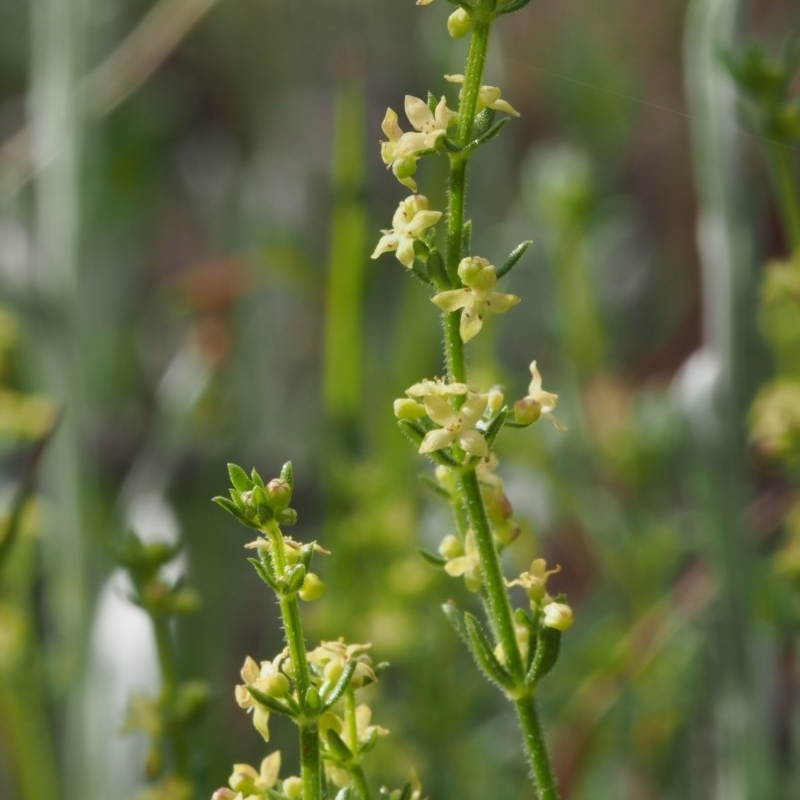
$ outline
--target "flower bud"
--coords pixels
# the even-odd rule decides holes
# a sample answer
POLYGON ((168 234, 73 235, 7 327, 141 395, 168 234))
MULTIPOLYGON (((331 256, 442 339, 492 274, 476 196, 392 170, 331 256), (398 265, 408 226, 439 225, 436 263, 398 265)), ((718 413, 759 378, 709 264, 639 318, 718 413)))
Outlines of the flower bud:
POLYGON ((299 800, 302 796, 303 786, 302 779, 296 776, 292 776, 285 779, 282 784, 284 794, 291 800, 299 800))
POLYGON ((448 17, 447 24, 447 29, 450 36, 455 39, 461 38, 468 34, 472 26, 472 22, 470 17, 466 11, 460 7, 448 17))
POLYGON ((488 292, 495 288, 497 281, 495 267, 486 259, 481 257, 471 256, 461 260, 458 267, 458 274, 465 286, 469 287, 480 292, 488 292))
POLYGON ((491 413, 495 414, 503 407, 504 401, 504 396, 502 390, 498 387, 492 387, 488 393, 488 408, 491 413))
POLYGON ((307 573, 298 594, 302 600, 309 602, 313 601, 321 597, 325 589, 325 585, 315 573, 307 573))
POLYGON ((265 678, 260 679, 259 686, 268 696, 275 698, 285 697, 289 693, 290 687, 290 683, 287 677, 281 672, 275 672, 265 678))
POLYGON ((267 501, 270 507, 275 513, 287 508, 291 498, 292 490, 287 482, 279 478, 274 478, 267 484, 266 489, 267 501))
POLYGON ((573 623, 573 613, 571 607, 566 604, 557 602, 553 602, 545 606, 543 623, 546 627, 553 628, 562 632, 567 630, 573 623))
POLYGON ((396 418, 402 420, 415 420, 426 416, 426 412, 423 406, 415 400, 408 398, 399 398, 394 401, 393 407, 396 418))
POLYGON ((463 554, 463 547, 459 539, 453 535, 447 535, 442 541, 439 546, 438 551, 442 557, 449 560, 457 557, 463 554))
POLYGON ((255 788, 255 782, 258 776, 253 767, 247 764, 234 764, 233 771, 229 779, 229 786, 235 791, 243 794, 248 793, 255 788))

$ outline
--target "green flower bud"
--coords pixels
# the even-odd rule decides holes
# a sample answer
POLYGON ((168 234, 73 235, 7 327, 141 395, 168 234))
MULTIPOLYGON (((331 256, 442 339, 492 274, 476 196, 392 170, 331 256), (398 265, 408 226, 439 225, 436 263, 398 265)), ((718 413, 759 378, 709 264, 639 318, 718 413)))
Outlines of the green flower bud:
POLYGON ((460 556, 463 554, 463 546, 459 539, 453 535, 447 535, 442 541, 439 546, 438 551, 443 558, 450 560, 460 556))
POLYGON ((325 589, 325 585, 315 573, 307 573, 298 594, 301 599, 307 602, 313 601, 321 597, 325 589))
POLYGON ((290 690, 290 683, 287 677, 281 672, 275 672, 266 678, 262 678, 259 685, 265 693, 271 697, 278 698, 286 697, 290 690))
POLYGON ((461 38, 468 34, 472 26, 472 20, 466 11, 461 6, 448 17, 447 24, 447 29, 450 36, 455 39, 461 38))
POLYGON ((279 524, 287 527, 295 524, 298 516, 296 510, 292 508, 285 508, 277 514, 277 520, 279 524))
POLYGON ((399 398, 394 401, 393 407, 396 418, 409 421, 419 419, 426 416, 425 408, 415 400, 410 398, 399 398))
POLYGON ((292 490, 287 482, 279 478, 275 478, 266 485, 266 491, 267 501, 270 507, 274 512, 278 512, 288 507, 292 494, 292 490))
POLYGON ((285 779, 282 784, 284 794, 291 800, 299 800, 302 796, 303 784, 302 779, 296 776, 292 776, 285 779))

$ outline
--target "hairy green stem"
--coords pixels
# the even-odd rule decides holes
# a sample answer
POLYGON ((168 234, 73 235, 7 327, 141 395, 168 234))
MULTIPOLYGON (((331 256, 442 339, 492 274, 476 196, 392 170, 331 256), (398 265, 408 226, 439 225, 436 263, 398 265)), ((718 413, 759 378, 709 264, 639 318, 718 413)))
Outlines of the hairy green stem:
POLYGON ((352 684, 347 688, 344 698, 344 715, 346 744, 355 757, 355 762, 349 766, 349 772, 357 795, 363 800, 370 800, 370 793, 363 770, 360 764, 360 756, 358 756, 359 744, 355 697, 355 691, 352 684))
MULTIPOLYGON (((300 747, 300 761, 304 800, 320 800, 322 796, 322 772, 318 725, 314 716, 310 722, 306 717, 308 691, 311 685, 305 641, 303 635, 298 603, 296 595, 278 597, 284 632, 284 637, 289 651, 299 703, 303 712, 303 719, 298 720, 300 747)), ((272 546, 271 551, 276 575, 283 574, 287 565, 282 534, 277 524, 273 522, 265 530, 272 546)))
POLYGON ((513 677, 519 682, 523 680, 524 672, 522 660, 515 634, 512 612, 498 556, 476 474, 473 470, 463 473, 460 479, 460 490, 465 502, 470 527, 473 532, 480 560, 487 612, 496 638, 503 648, 507 666, 513 677))
POLYGON ((515 701, 515 708, 522 731, 538 794, 540 800, 559 800, 559 796, 538 713, 534 697, 527 696, 515 701))
POLYGON ((189 752, 182 723, 174 718, 174 709, 179 680, 176 662, 174 645, 169 627, 169 619, 165 614, 155 611, 150 614, 155 638, 162 682, 162 701, 168 713, 167 735, 174 760, 174 771, 177 776, 189 778, 189 752))
MULTIPOLYGON (((463 255, 463 233, 465 218, 467 165, 469 154, 455 153, 450 156, 450 172, 448 185, 447 236, 445 265, 448 277, 453 287, 459 284, 457 269, 463 255)), ((470 142, 489 38, 490 21, 475 21, 471 38, 465 71, 465 79, 460 100, 457 142, 460 147, 465 147, 470 142)), ((456 312, 443 312, 443 320, 446 366, 450 379, 462 383, 466 378, 466 372, 463 348, 459 334, 459 323, 460 315, 456 312)))
POLYGON ((299 729, 301 778, 303 786, 303 800, 319 800, 322 796, 322 776, 321 757, 318 726, 316 722, 301 725, 299 729))
MULTIPOLYGON (((459 488, 468 524, 473 532, 481 564, 486 612, 496 639, 503 649, 507 667, 520 688, 520 695, 513 701, 522 731, 526 751, 532 767, 535 784, 541 800, 559 800, 543 733, 538 717, 533 696, 522 688, 525 669, 515 633, 512 609, 477 476, 472 469, 459 476, 459 488)), ((478 14, 474 20, 459 111, 458 143, 462 148, 470 142, 488 45, 491 18, 481 19, 478 14)), ((446 270, 451 282, 458 286, 457 267, 463 255, 463 231, 465 220, 467 166, 469 153, 457 153, 450 156, 450 173, 448 190, 446 270)), ((467 382, 463 343, 459 334, 459 313, 443 313, 443 326, 446 361, 450 381, 467 382)))

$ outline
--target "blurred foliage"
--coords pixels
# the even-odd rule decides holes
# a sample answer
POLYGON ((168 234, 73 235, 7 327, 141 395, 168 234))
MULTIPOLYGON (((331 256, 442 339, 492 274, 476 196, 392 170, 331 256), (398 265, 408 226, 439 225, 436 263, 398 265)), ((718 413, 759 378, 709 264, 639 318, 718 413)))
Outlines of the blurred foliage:
MULTIPOLYGON (((146 743, 121 733, 131 696, 151 691, 152 633, 138 613, 105 627, 106 614, 122 614, 111 544, 131 528, 146 542, 179 533, 187 548, 177 567, 203 595, 202 609, 177 625, 178 673, 207 681, 216 693, 194 736, 193 776, 201 799, 223 782, 233 761, 258 762, 262 754, 232 694, 244 654, 267 656, 279 649, 274 610, 249 571, 238 526, 211 506, 230 460, 271 471, 293 460, 299 538, 318 541, 333 553, 322 566, 327 598, 309 609, 310 636, 373 642, 373 655, 391 662, 370 699, 376 722, 392 730, 376 749, 381 781, 397 786, 415 766, 431 798, 524 797, 527 790, 514 722, 477 675, 439 608, 454 593, 465 591, 419 559, 415 548, 435 549, 449 523, 415 477, 415 459, 393 423, 390 401, 421 376, 442 371, 434 309, 401 271, 367 258, 398 199, 378 157, 379 119, 407 93, 422 95, 460 65, 462 44, 445 38, 441 9, 372 0, 219 0, 132 91, 111 104, 96 101, 120 76, 72 86, 77 138, 41 155, 42 109, 27 102, 48 60, 32 11, 51 13, 58 3, 0 3, 0 511, 7 513, 25 476, 25 457, 62 407, 66 418, 37 472, 37 494, 0 575, 0 660, 25 666, 0 686, 0 795, 45 800, 129 799, 142 784, 146 743), (64 652, 61 609, 90 609, 64 652), (75 249, 73 291, 65 290, 55 267, 75 249), (75 185, 60 179, 60 158, 75 158, 75 185), (52 217, 53 185, 65 191, 61 217, 52 217), (25 740, 39 742, 36 761, 24 764, 25 740), (81 544, 58 550, 73 522, 81 544), (64 461, 58 443, 68 442, 74 461, 64 461)), ((703 346, 702 295, 681 55, 685 2, 665 0, 644 13, 634 0, 541 0, 497 29, 501 41, 486 75, 522 114, 474 167, 469 194, 478 252, 501 258, 516 240, 535 242, 508 282, 524 302, 476 342, 472 365, 491 382, 523 390, 533 356, 558 394, 567 435, 546 431, 502 443, 504 480, 524 533, 505 554, 511 575, 540 555, 563 568, 552 584, 568 594, 577 616, 542 700, 564 799, 705 798, 724 785, 725 713, 718 689, 727 666, 745 661, 747 704, 732 713, 760 742, 752 751, 773 797, 790 800, 800 791, 797 695, 798 543, 796 464, 778 468, 765 457, 799 448, 797 257, 787 254, 781 216, 757 154, 764 133, 743 122, 748 214, 765 270, 761 296, 747 303, 748 322, 759 320, 779 378, 756 394, 773 372, 754 341, 736 353, 737 364, 759 364, 741 400, 769 430, 747 451, 743 419, 725 433, 732 457, 713 462, 707 443, 721 416, 717 402, 708 418, 695 414, 692 354, 703 346), (709 532, 733 516, 745 532, 720 541, 749 565, 733 646, 720 627, 727 595, 709 532), (722 492, 712 480, 733 464, 744 474, 740 492, 722 492)), ((77 74, 94 74, 156 2, 63 0, 76 31, 77 74)), ((745 5, 744 32, 775 42, 798 15, 792 0, 745 5)), ((770 60, 743 49, 741 74, 768 74, 770 60)), ((275 726, 275 745, 290 759, 294 737, 275 726)), ((146 47, 131 62, 134 73, 148 63, 146 47)), ((430 180, 437 165, 424 164, 417 178, 430 180)))

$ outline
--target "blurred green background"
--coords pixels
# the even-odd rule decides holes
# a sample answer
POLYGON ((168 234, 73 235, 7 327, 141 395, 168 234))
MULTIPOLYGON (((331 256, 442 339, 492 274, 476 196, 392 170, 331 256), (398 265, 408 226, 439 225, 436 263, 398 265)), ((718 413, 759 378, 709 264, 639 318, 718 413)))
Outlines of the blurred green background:
MULTIPOLYGON (((226 461, 256 466, 266 478, 294 461, 299 540, 317 539, 332 553, 321 568, 328 594, 306 609, 309 637, 373 642, 374 657, 392 663, 371 696, 376 722, 392 729, 371 760, 374 780, 397 786, 415 766, 430 798, 530 798, 512 713, 476 672, 438 608, 448 598, 474 603, 462 586, 425 565, 415 548, 435 548, 451 521, 416 477, 423 465, 395 428, 390 402, 415 380, 442 372, 437 317, 423 289, 391 257, 367 258, 403 194, 378 157, 379 124, 388 105, 400 110, 404 94, 455 94, 441 75, 461 71, 466 45, 445 35, 445 3, 418 9, 411 0, 4 0, 0 9, 0 342, 3 387, 47 399, 62 415, 37 474, 38 517, 0 573, 0 660, 17 667, 2 670, 4 704, 0 704, 0 796, 62 800, 128 799, 143 780, 144 743, 120 732, 131 692, 153 690, 155 671, 148 622, 127 603, 112 544, 129 528, 147 540, 182 538, 186 553, 176 568, 203 597, 202 609, 176 628, 184 677, 209 680, 214 698, 194 737, 198 798, 225 783, 233 761, 258 763, 265 749, 232 695, 245 654, 267 659, 280 648, 275 606, 244 559, 246 533, 208 501, 227 487, 226 461)), ((800 519, 784 521, 797 495, 797 472, 774 466, 747 441, 746 411, 773 366, 757 329, 759 274, 764 263, 789 253, 755 133, 743 122, 719 54, 757 36, 774 50, 800 17, 795 2, 539 0, 497 24, 486 76, 521 113, 474 161, 469 198, 475 252, 499 263, 521 239, 535 243, 505 285, 524 299, 471 347, 475 382, 524 394, 534 357, 570 431, 564 436, 542 426, 501 441, 502 472, 524 534, 506 554, 511 575, 541 554, 563 567, 553 586, 567 592, 578 617, 541 699, 564 798, 603 800, 794 798, 798 796, 798 575, 775 564, 800 519)), ((41 407, 2 396, 0 507, 8 507, 38 433, 41 407)), ((441 208, 443 165, 430 158, 419 167, 419 189, 441 208)), ((274 722, 274 741, 291 759, 293 731, 274 722)))

